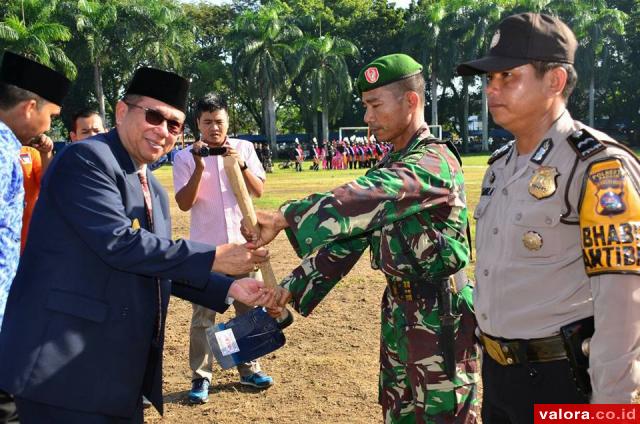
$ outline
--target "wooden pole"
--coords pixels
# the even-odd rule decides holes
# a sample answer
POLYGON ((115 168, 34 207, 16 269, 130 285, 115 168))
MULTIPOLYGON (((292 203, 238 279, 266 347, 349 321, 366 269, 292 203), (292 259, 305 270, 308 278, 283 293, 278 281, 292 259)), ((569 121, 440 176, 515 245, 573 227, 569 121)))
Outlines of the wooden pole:
MULTIPOLYGON (((225 156, 223 160, 225 172, 231 185, 244 219, 249 222, 253 230, 258 230, 258 225, 254 207, 237 160, 230 156, 225 156)), ((277 282, 273 269, 269 260, 259 264, 265 286, 269 288, 276 288, 277 282)), ((284 321, 290 313, 286 308, 278 319, 279 322, 284 321)))

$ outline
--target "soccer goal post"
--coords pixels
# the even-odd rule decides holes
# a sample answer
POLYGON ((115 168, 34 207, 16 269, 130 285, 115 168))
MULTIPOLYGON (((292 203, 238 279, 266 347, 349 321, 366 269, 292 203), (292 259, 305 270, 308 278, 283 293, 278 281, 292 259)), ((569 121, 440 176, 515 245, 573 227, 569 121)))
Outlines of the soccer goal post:
MULTIPOLYGON (((368 137, 370 136, 368 127, 339 127, 339 140, 343 140, 343 137, 349 137, 352 135, 363 137, 368 137)), ((429 125, 429 129, 432 135, 438 139, 442 139, 442 125, 429 125)))
POLYGON ((369 127, 339 127, 339 141, 342 141, 344 137, 350 137, 351 135, 355 135, 358 137, 369 137, 369 127))

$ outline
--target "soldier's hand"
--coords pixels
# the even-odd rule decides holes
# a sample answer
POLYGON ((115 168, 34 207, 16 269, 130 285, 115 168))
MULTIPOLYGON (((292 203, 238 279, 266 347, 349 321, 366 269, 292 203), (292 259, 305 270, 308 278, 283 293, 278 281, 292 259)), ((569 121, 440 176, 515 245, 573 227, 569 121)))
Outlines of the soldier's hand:
POLYGON ((289 227, 282 213, 278 211, 276 212, 256 211, 258 227, 257 231, 254 230, 249 222, 243 219, 241 227, 241 232, 248 242, 247 245, 250 247, 255 248, 263 246, 271 242, 284 228, 289 227))
POLYGON ((265 288, 263 282, 252 278, 242 278, 233 282, 229 289, 228 293, 233 299, 250 306, 272 304, 274 300, 274 290, 271 288, 265 288))
POLYGON ((278 285, 275 289, 273 301, 271 304, 265 305, 268 314, 274 318, 277 318, 281 316, 286 306, 290 301, 292 297, 291 293, 286 289, 278 285))
POLYGON ((217 246, 212 270, 216 272, 232 275, 246 274, 255 270, 257 264, 264 262, 269 258, 268 250, 264 248, 255 249, 248 246, 232 243, 217 246))

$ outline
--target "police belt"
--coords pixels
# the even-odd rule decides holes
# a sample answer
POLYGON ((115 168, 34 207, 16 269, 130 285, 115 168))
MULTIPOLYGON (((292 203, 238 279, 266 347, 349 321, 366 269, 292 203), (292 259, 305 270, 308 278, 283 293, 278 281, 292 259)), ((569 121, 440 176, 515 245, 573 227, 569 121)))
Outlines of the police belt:
POLYGON ((564 343, 561 335, 556 335, 544 338, 525 340, 496 338, 479 331, 479 339, 485 352, 495 361, 503 366, 513 365, 528 362, 549 362, 568 358, 564 343))
POLYGON ((422 279, 394 281, 389 278, 387 280, 387 284, 392 295, 397 301, 408 302, 415 301, 419 299, 423 299, 432 298, 438 295, 440 289, 445 283, 450 287, 451 293, 457 293, 467 284, 467 280, 465 272, 460 270, 457 274, 444 278, 430 279, 426 278, 422 279))

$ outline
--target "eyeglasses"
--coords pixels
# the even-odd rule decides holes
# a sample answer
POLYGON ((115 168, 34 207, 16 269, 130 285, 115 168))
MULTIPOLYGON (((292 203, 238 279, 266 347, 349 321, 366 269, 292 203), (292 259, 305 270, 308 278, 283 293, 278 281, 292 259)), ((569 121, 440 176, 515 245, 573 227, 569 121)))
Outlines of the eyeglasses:
POLYGON ((155 110, 144 107, 131 103, 123 102, 129 106, 136 107, 142 109, 145 113, 145 118, 146 122, 152 125, 156 126, 161 125, 165 120, 167 123, 167 128, 170 134, 177 136, 181 134, 184 128, 184 124, 172 119, 168 119, 159 112, 155 110))

